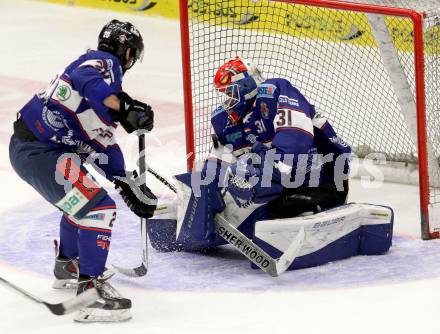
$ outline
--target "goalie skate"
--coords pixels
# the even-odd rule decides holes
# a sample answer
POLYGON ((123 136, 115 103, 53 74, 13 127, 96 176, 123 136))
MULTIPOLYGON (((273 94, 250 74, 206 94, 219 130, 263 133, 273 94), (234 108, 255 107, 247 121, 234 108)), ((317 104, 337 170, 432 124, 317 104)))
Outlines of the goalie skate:
POLYGON ((131 319, 131 300, 123 297, 106 281, 102 281, 95 278, 90 278, 86 280, 81 280, 81 277, 78 286, 77 294, 83 293, 89 289, 95 287, 101 297, 93 304, 85 308, 80 310, 74 320, 77 322, 91 323, 92 322, 116 322, 125 321, 131 319))

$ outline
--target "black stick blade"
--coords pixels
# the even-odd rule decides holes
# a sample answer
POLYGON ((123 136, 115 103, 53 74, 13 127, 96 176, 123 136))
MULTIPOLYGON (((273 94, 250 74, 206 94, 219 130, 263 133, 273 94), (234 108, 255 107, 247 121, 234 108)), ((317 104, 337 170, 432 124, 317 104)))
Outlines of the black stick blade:
POLYGON ((64 302, 55 304, 51 304, 46 302, 43 302, 46 307, 55 315, 64 315, 79 310, 88 306, 92 304, 98 300, 100 296, 97 290, 93 288, 86 291, 64 302))

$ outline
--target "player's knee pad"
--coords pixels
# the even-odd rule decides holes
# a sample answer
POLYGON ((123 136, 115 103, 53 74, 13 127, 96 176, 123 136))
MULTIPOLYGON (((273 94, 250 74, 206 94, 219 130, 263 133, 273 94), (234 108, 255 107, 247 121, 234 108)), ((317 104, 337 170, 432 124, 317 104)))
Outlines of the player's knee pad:
POLYGON ((79 228, 85 230, 101 231, 104 232, 111 233, 112 228, 114 222, 116 218, 116 205, 114 201, 107 194, 103 199, 88 212, 83 218, 76 220, 79 228))
POLYGON ((106 192, 94 179, 88 172, 82 164, 80 159, 76 154, 66 153, 59 157, 56 166, 55 180, 58 184, 57 191, 63 193, 62 197, 54 204, 58 207, 73 220, 80 220, 91 210, 95 207, 108 196, 106 192))

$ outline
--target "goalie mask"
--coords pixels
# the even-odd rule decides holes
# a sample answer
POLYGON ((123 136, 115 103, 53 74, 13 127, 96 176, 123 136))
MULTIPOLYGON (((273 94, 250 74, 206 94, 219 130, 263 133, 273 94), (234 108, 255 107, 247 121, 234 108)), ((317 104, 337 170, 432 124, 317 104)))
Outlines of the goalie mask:
POLYGON ((142 60, 144 49, 143 39, 137 28, 129 22, 122 22, 115 19, 106 24, 101 31, 98 38, 98 50, 108 52, 114 55, 120 60, 124 72, 129 69, 135 64, 137 60, 142 60), (130 48, 129 54, 127 60, 127 52, 130 48))
POLYGON ((252 104, 256 95, 257 95, 258 87, 264 80, 257 66, 250 61, 239 57, 237 57, 230 60, 219 68, 216 73, 214 79, 214 84, 217 90, 222 94, 224 100, 224 94, 228 98, 222 102, 224 108, 228 113, 232 121, 237 122, 244 116, 252 104))

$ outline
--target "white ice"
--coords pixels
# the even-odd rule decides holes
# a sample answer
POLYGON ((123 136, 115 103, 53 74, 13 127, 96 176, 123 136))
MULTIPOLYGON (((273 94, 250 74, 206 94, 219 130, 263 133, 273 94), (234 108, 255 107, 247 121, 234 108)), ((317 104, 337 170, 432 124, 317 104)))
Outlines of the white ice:
MULTIPOLYGON (((392 184, 374 184, 370 182, 353 180, 349 200, 387 205, 396 209, 394 245, 388 255, 371 257, 357 257, 319 267, 286 273, 278 278, 271 278, 259 271, 250 269, 249 263, 231 248, 224 247, 206 255, 179 253, 160 254, 150 249, 149 275, 140 279, 115 278, 115 284, 122 293, 133 300, 133 319, 126 323, 107 325, 81 325, 72 322, 73 316, 55 317, 43 308, 0 286, 0 334, 27 333, 43 334, 52 333, 131 333, 301 333, 438 333, 440 329, 438 319, 440 263, 439 241, 420 241, 418 191, 417 187, 392 184)), ((95 47, 97 34, 103 25, 112 18, 128 20, 138 26, 144 36, 146 48, 144 61, 127 74, 124 87, 130 93, 152 105, 157 115, 156 128, 147 141, 148 161, 156 169, 168 176, 185 171, 184 127, 179 30, 178 22, 155 18, 18 0, 11 1, 1 0, 0 5, 0 249, 0 276, 12 281, 35 294, 54 302, 70 297, 73 292, 51 291, 51 272, 53 259, 52 240, 57 237, 59 213, 38 196, 36 192, 15 175, 9 163, 8 144, 16 112, 37 91, 44 88, 54 75, 63 69, 66 64, 88 48, 95 47)), ((120 211, 115 229, 109 262, 128 266, 137 264, 140 259, 139 228, 137 219, 120 204, 120 211)), ((136 138, 120 131, 118 135, 129 165, 134 166, 137 148, 136 138)), ((153 183, 155 191, 164 192, 160 185, 153 183)))

